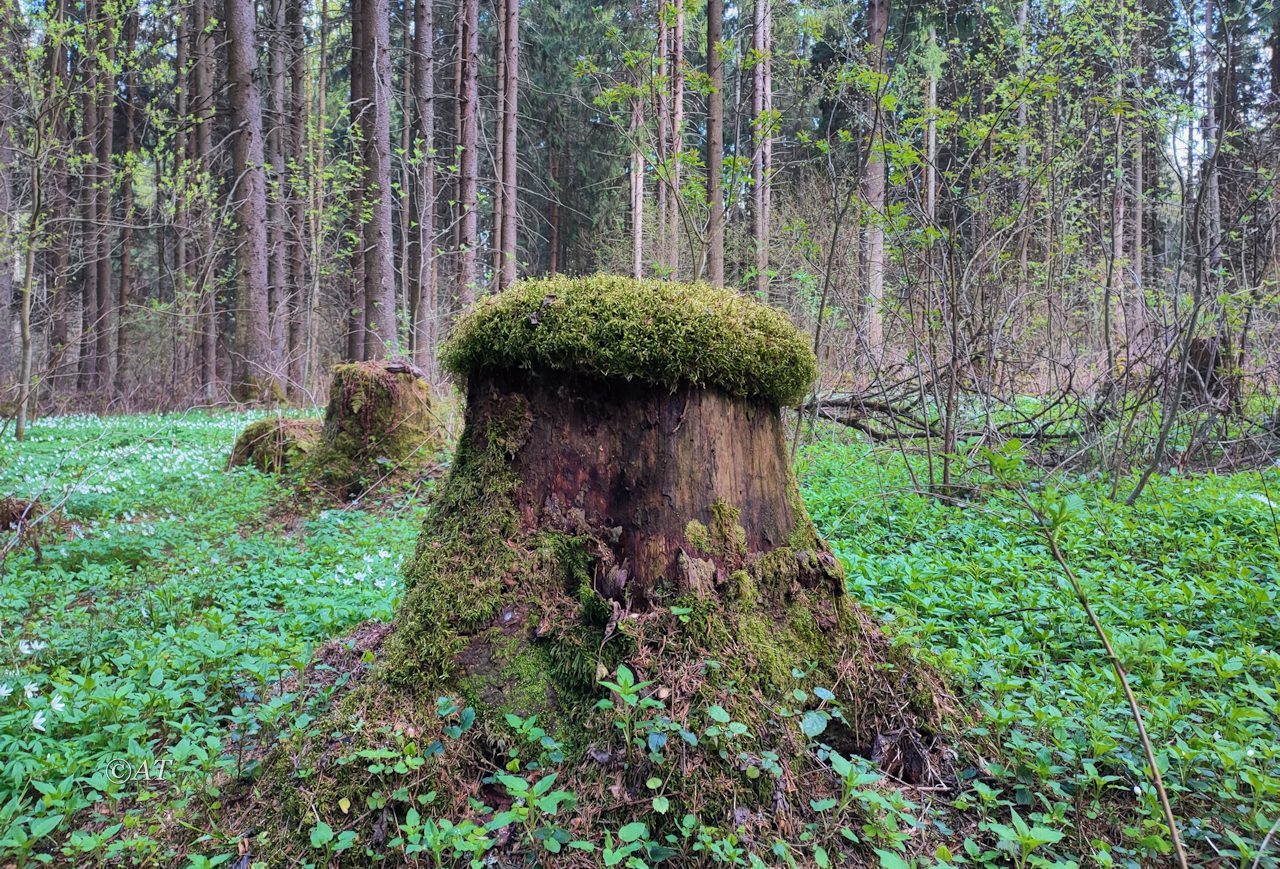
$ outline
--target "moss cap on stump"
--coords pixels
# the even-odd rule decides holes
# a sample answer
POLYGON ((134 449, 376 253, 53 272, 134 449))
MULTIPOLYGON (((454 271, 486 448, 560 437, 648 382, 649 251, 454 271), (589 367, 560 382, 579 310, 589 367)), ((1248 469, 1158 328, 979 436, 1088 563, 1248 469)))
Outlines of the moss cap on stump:
POLYGON ((799 403, 817 376, 817 364, 808 338, 782 313, 734 291, 705 284, 690 284, 604 275, 575 278, 560 276, 520 282, 505 292, 483 299, 461 320, 442 352, 442 360, 449 371, 464 377, 484 367, 530 368, 535 367, 644 381, 673 388, 681 384, 719 387, 735 397, 756 397, 782 405, 799 403))

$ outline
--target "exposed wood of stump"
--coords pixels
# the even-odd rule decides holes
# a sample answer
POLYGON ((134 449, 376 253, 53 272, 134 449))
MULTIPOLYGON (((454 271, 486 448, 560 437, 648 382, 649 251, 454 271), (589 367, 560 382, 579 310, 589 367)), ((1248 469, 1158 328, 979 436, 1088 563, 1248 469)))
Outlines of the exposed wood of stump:
POLYGON ((751 557, 789 544, 798 519, 779 413, 761 400, 729 397, 720 390, 681 386, 674 390, 637 382, 610 381, 574 374, 523 370, 496 372, 475 378, 469 391, 468 416, 481 425, 517 394, 528 402, 531 424, 524 446, 512 459, 512 469, 521 482, 515 497, 526 529, 592 530, 607 540, 613 560, 598 584, 602 596, 637 605, 651 598, 656 587, 674 576, 684 590, 700 582, 693 559, 712 562, 718 571, 730 571, 751 557), (731 520, 743 533, 726 552, 707 546, 710 530, 731 520))

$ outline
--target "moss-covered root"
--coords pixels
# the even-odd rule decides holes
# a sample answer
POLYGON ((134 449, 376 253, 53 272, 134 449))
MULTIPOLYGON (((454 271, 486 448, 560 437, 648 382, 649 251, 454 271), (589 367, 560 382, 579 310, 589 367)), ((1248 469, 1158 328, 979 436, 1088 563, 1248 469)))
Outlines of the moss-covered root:
POLYGON ((394 474, 415 470, 431 460, 441 439, 440 428, 434 419, 429 384, 410 367, 399 363, 371 361, 336 365, 325 415, 322 440, 308 463, 306 475, 327 489, 343 497, 360 493, 376 482, 394 474))
POLYGON ((250 466, 266 473, 284 473, 298 471, 321 440, 321 421, 316 419, 286 419, 278 417, 270 417, 253 423, 246 427, 237 438, 228 462, 228 468, 250 466))

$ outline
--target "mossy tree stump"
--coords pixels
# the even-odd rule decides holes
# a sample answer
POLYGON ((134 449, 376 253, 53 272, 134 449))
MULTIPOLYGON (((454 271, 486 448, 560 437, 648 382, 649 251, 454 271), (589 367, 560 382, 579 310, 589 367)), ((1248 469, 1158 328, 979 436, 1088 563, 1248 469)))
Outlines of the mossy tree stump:
POLYGON ((647 662, 651 678, 669 664, 657 649, 672 638, 643 635, 681 611, 680 625, 698 625, 682 654, 727 662, 735 680, 761 699, 780 698, 795 687, 794 672, 814 667, 864 678, 857 704, 865 713, 847 739, 869 754, 877 737, 910 720, 937 722, 927 690, 908 697, 886 660, 897 654, 845 593, 842 570, 809 521, 787 458, 779 407, 802 400, 817 371, 808 341, 783 315, 730 291, 704 286, 597 276, 529 281, 479 304, 457 327, 441 357, 467 385, 465 427, 451 471, 434 500, 410 566, 396 628, 386 645, 378 678, 396 687, 458 692, 481 709, 484 723, 501 730, 505 714, 536 715, 571 741, 588 736, 581 728, 600 696, 599 677, 624 662, 647 662))
POLYGON ((288 473, 300 470, 320 441, 322 427, 319 420, 310 418, 294 419, 273 416, 259 420, 247 426, 237 438, 228 461, 228 468, 251 466, 265 473, 288 473))
POLYGON ((399 362, 366 361, 335 366, 319 444, 308 463, 307 475, 340 496, 356 495, 378 480, 421 465, 433 457, 439 438, 432 414, 430 387, 424 378, 410 366, 399 362))
MULTIPOLYGON (((571 790, 586 811, 575 816, 574 836, 598 841, 625 822, 643 817, 655 836, 687 813, 727 829, 749 825, 764 840, 817 819, 809 800, 841 793, 824 751, 864 755, 904 780, 936 781, 937 683, 906 651, 891 645, 845 591, 840 565, 815 532, 801 501, 785 447, 779 407, 802 399, 817 370, 808 342, 782 315, 725 289, 598 276, 528 281, 482 303, 459 323, 441 358, 467 385, 465 425, 450 471, 430 503, 395 623, 370 672, 320 730, 345 737, 293 744, 267 777, 272 802, 300 806, 294 829, 308 829, 318 809, 335 828, 345 820, 326 808, 386 786, 338 757, 362 750, 401 752, 406 741, 436 746, 406 802, 386 810, 406 813, 417 789, 435 794, 432 811, 456 819, 476 815, 475 787, 496 769, 557 768, 557 786, 571 790), (645 683, 646 702, 624 721, 622 700, 602 684, 624 668, 645 683), (667 815, 650 812, 646 783, 664 780, 667 815), (474 726, 463 732, 453 711, 474 709, 474 726), (549 734, 529 748, 531 719, 549 734), (277 789, 288 782, 307 791, 303 801, 277 789), (816 717, 825 723, 818 747, 815 727, 799 725, 816 717)), ((510 804, 510 797, 486 784, 480 797, 490 805, 510 804)), ((821 818, 838 848, 840 823, 821 818)))

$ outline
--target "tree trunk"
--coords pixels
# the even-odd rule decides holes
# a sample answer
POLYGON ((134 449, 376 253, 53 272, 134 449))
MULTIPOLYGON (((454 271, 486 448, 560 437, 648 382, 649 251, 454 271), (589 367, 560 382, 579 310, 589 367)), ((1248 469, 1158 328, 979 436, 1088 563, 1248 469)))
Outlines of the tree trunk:
MULTIPOLYGON (((358 158, 357 180, 351 195, 350 231, 353 238, 350 262, 350 289, 348 314, 346 358, 350 361, 360 361, 364 358, 366 318, 365 277, 366 259, 362 223, 365 204, 365 185, 367 176, 363 169, 364 149, 362 145, 353 149, 358 158)), ((363 130, 363 118, 366 107, 364 45, 363 30, 366 22, 363 10, 363 0, 351 0, 351 39, 349 69, 349 112, 354 126, 363 130)))
POLYGON ((268 293, 269 328, 273 348, 283 348, 286 330, 287 308, 285 301, 289 282, 289 267, 287 241, 287 159, 284 148, 284 138, 286 127, 286 0, 268 0, 269 25, 267 43, 268 71, 267 110, 264 123, 265 127, 266 161, 269 167, 268 186, 268 293))
POLYGON ((434 151, 435 105, 433 98, 434 80, 434 29, 433 0, 414 0, 413 70, 413 105, 416 128, 413 150, 416 163, 415 184, 412 190, 413 232, 411 275, 411 299, 414 361, 434 384, 437 377, 435 359, 437 303, 433 264, 435 251, 435 159, 434 151))
POLYGON ((208 32, 209 18, 206 0, 192 0, 194 23, 192 31, 195 55, 192 73, 193 83, 192 94, 195 104, 195 169, 201 180, 198 188, 202 194, 199 219, 204 241, 201 252, 202 264, 198 266, 194 292, 198 308, 197 331, 201 392, 206 401, 213 400, 218 379, 217 362, 218 308, 213 274, 215 225, 208 180, 213 171, 213 146, 214 86, 213 81, 214 39, 208 32))
POLYGON ((175 117, 176 123, 172 188, 174 200, 174 217, 172 227, 174 246, 173 289, 175 311, 180 311, 188 330, 179 350, 179 330, 175 329, 175 357, 174 364, 184 389, 193 389, 197 380, 196 350, 197 342, 191 337, 198 334, 198 309, 188 296, 190 288, 188 253, 188 234, 191 221, 188 209, 193 162, 191 141, 189 135, 191 78, 187 72, 190 61, 190 30, 188 16, 192 14, 188 9, 179 10, 176 21, 173 74, 176 87, 175 100, 175 117))
POLYGON ((662 276, 669 277, 671 266, 670 210, 673 204, 670 176, 673 165, 671 149, 670 57, 671 28, 668 21, 668 4, 659 2, 657 26, 657 74, 659 86, 655 91, 654 97, 657 119, 657 147, 656 156, 658 172, 656 187, 655 261, 662 276))
POLYGON ((478 215, 477 210, 478 170, 478 130, 479 118, 478 95, 478 50, 479 0, 461 0, 460 40, 458 45, 460 82, 459 137, 460 157, 457 200, 459 204, 458 269, 456 293, 460 304, 465 307, 474 301, 478 275, 477 266, 478 215))
POLYGON ((271 344, 268 307, 267 218, 262 109, 257 83, 258 61, 254 0, 224 0, 227 31, 227 69, 233 130, 233 165, 237 244, 236 337, 233 365, 234 395, 241 400, 272 400, 281 396, 275 349, 271 344))
MULTIPOLYGON (((1026 296, 1029 276, 1028 267, 1030 225, 1029 214, 1030 172, 1029 168, 1028 129, 1029 108, 1027 94, 1020 95, 1018 103, 1018 118, 1019 140, 1017 152, 1018 201, 1018 245, 1019 257, 1017 283, 1017 295, 1020 300, 1026 296)), ((1019 45, 1018 66, 1019 76, 1027 76, 1030 43, 1029 18, 1029 0, 1021 0, 1017 21, 1019 45)))
POLYGON ((364 268, 365 322, 366 327, 364 355, 365 359, 389 359, 399 354, 399 345, 396 324, 394 258, 392 231, 390 124, 391 103, 390 14, 388 0, 364 0, 361 8, 364 15, 362 26, 365 98, 361 114, 364 146, 364 190, 368 217, 363 226, 365 262, 364 268))
POLYGON ((500 292, 502 288, 502 264, 505 248, 503 242, 503 218, 505 175, 504 168, 507 115, 505 110, 506 66, 508 58, 506 0, 496 0, 495 7, 497 42, 495 53, 496 76, 497 134, 494 150, 494 171, 495 185, 493 194, 492 231, 491 235, 492 251, 492 273, 493 291, 500 292))
POLYGON ((878 74, 868 107, 870 121, 863 187, 863 195, 867 208, 866 241, 866 274, 867 282, 866 341, 867 351, 873 360, 878 358, 883 348, 883 320, 885 265, 884 232, 886 186, 883 141, 883 121, 880 104, 885 85, 883 77, 886 73, 885 43, 888 21, 890 0, 868 0, 868 40, 872 67, 878 74))
POLYGON ((643 121, 641 101, 637 98, 633 101, 630 134, 632 141, 629 178, 630 184, 629 206, 630 210, 632 255, 632 276, 638 279, 643 278, 644 196, 644 158, 640 145, 640 140, 643 121))
POLYGON ((753 14, 753 129, 752 174, 753 199, 752 208, 752 233, 754 248, 755 291, 760 298, 779 305, 785 300, 771 296, 769 270, 771 172, 773 135, 771 63, 772 25, 771 0, 755 0, 753 14))
MULTIPOLYGON (((290 398, 300 398, 304 394, 305 356, 304 326, 307 280, 306 268, 307 226, 306 203, 302 193, 303 179, 292 179, 288 170, 284 173, 290 217, 287 238, 289 253, 289 282, 286 288, 286 304, 288 312, 287 343, 287 376, 290 398)), ((304 0, 287 0, 288 47, 290 84, 288 121, 290 154, 296 166, 315 172, 315 167, 308 167, 306 131, 308 125, 307 64, 304 15, 304 0)))
MULTIPOLYGON (((21 385, 21 360, 25 346, 21 337, 16 359, 12 339, 15 282, 12 265, 18 253, 19 219, 13 200, 14 173, 18 163, 18 154, 14 144, 13 126, 20 117, 19 84, 13 75, 0 76, 0 394, 5 394, 15 374, 21 385)), ((0 0, 0 42, 0 50, 12 50, 20 42, 16 3, 12 0, 0 0)), ((7 426, 7 414, 0 412, 0 432, 7 426)), ((39 188, 33 187, 33 195, 40 194, 39 188)), ((28 243, 32 234, 28 229, 28 243)))
POLYGON ((15 437, 18 442, 24 441, 32 397, 33 363, 32 307, 35 290, 36 253, 43 231, 43 187, 42 174, 43 148, 38 143, 32 164, 31 175, 33 201, 26 234, 23 279, 21 292, 19 322, 20 336, 20 355, 15 437))
MULTIPOLYGON (((56 145, 50 159, 48 178, 49 221, 52 228, 47 241, 44 270, 51 318, 50 322, 46 381, 56 388, 62 386, 64 368, 69 347, 68 317, 70 305, 67 283, 70 257, 70 226, 71 211, 66 156, 70 146, 67 118, 69 87, 67 68, 67 51, 63 40, 59 38, 48 49, 46 74, 54 95, 50 107, 50 127, 52 140, 56 145)), ((54 25, 60 31, 66 20, 66 0, 57 0, 53 17, 54 25)))
POLYGON ((136 104, 138 97, 136 77, 137 54, 138 12, 136 8, 130 12, 126 21, 126 59, 123 73, 125 80, 124 132, 124 165, 121 184, 122 210, 122 225, 116 320, 114 380, 114 391, 119 396, 125 395, 127 372, 127 353, 126 315, 131 298, 134 270, 132 251, 136 216, 134 212, 134 165, 136 104))
POLYGON ((710 91, 707 97, 707 188, 709 211, 707 251, 707 278, 713 286, 724 286, 725 280, 724 220, 725 216, 723 186, 724 112, 723 105, 724 67, 720 44, 722 39, 724 2, 720 0, 707 0, 707 37, 706 54, 710 91))
POLYGON ((517 230, 518 222, 518 164, 517 155, 519 72, 519 0, 505 0, 505 75, 502 112, 504 116, 503 135, 500 145, 503 155, 503 177, 502 181, 503 219, 499 289, 505 289, 516 281, 518 258, 517 230))
POLYGON ((96 374, 96 361, 93 350, 95 319, 97 270, 93 262, 98 250, 100 234, 97 227, 97 191, 99 182, 95 160, 99 122, 96 102, 97 76, 94 63, 96 36, 94 0, 86 0, 85 50, 77 57, 81 90, 81 117, 83 176, 79 189, 79 242, 83 252, 83 261, 80 271, 80 327, 77 345, 77 388, 83 393, 91 390, 96 374))
POLYGON ((683 199, 681 192, 681 158, 683 147, 684 104, 684 60, 685 14, 684 0, 671 0, 673 18, 670 36, 669 84, 670 92, 670 113, 671 197, 667 214, 668 225, 666 231, 669 247, 669 258, 668 265, 672 279, 678 280, 680 269, 680 245, 683 199))
POLYGON ((95 191, 96 205, 95 227, 97 240, 94 263, 96 270, 95 288, 96 292, 94 343, 95 372, 94 385, 100 391, 99 397, 114 384, 114 357, 112 350, 116 312, 112 287, 113 207, 112 192, 114 177, 113 163, 116 91, 114 75, 117 34, 110 14, 104 14, 100 21, 102 42, 97 50, 103 54, 93 62, 100 62, 106 67, 98 72, 97 106, 98 133, 95 139, 95 157, 98 186, 95 191))

